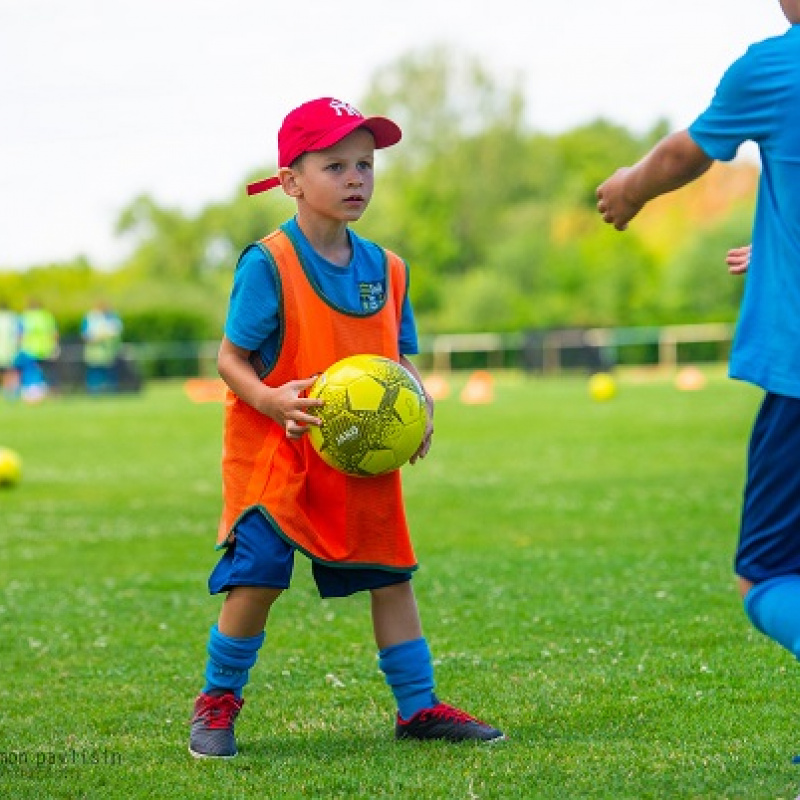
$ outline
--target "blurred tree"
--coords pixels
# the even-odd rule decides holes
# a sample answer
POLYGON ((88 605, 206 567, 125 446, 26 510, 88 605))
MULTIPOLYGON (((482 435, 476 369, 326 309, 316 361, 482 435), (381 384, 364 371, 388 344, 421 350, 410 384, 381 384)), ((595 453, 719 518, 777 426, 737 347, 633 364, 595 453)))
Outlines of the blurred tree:
MULTIPOLYGON (((283 221, 290 212, 290 203, 259 203, 258 199, 248 197, 243 183, 230 200, 211 204, 199 210, 195 216, 189 216, 184 211, 163 207, 147 195, 136 197, 121 213, 117 222, 117 233, 130 239, 132 244, 132 254, 124 266, 142 276, 159 276, 168 280, 206 280, 223 270, 227 276, 235 265, 239 254, 246 245, 262 237, 283 221)), ((276 192, 270 197, 271 202, 281 194, 276 192)))
POLYGON ((749 203, 740 203, 716 225, 692 238, 674 252, 665 270, 663 318, 678 322, 699 320, 720 321, 734 321, 746 278, 730 275, 724 260, 727 250, 732 247, 748 243, 752 226, 752 209, 749 203))
POLYGON ((664 121, 658 123, 642 138, 637 138, 627 130, 606 120, 599 119, 557 136, 555 140, 555 147, 563 182, 558 192, 559 197, 585 207, 595 208, 596 200, 595 192, 598 185, 618 167, 636 162, 651 144, 663 137, 669 129, 664 121))
POLYGON ((412 297, 421 315, 430 316, 442 307, 445 275, 464 275, 484 261, 498 216, 507 204, 526 193, 526 137, 522 123, 523 101, 517 81, 505 87, 493 79, 475 59, 438 47, 409 54, 376 73, 364 103, 371 113, 383 113, 398 121, 404 131, 403 146, 387 151, 373 205, 363 223, 364 233, 400 253, 414 266, 412 297))
POLYGON ((510 127, 519 131, 522 119, 523 102, 518 79, 509 87, 502 87, 476 58, 443 45, 437 45, 411 52, 377 70, 372 78, 362 105, 373 114, 385 114, 395 120, 403 130, 403 146, 387 152, 408 166, 422 166, 450 153, 456 143, 489 129, 510 127))
POLYGON ((142 195, 133 200, 120 214, 117 222, 116 233, 128 238, 132 244, 132 255, 126 266, 142 275, 160 275, 168 279, 193 277, 200 274, 203 248, 194 231, 190 220, 182 211, 161 206, 148 196, 142 195))
MULTIPOLYGON (((412 267, 411 291, 421 332, 499 330, 576 325, 642 325, 682 321, 733 319, 743 281, 728 276, 723 263, 727 248, 747 241, 758 170, 750 161, 715 166, 704 180, 652 202, 624 235, 602 224, 595 210, 595 186, 618 166, 633 163, 669 130, 662 120, 641 136, 602 118, 553 136, 527 128, 520 82, 515 76, 500 81, 471 56, 440 46, 411 52, 375 72, 361 107, 396 119, 404 130, 403 144, 377 153, 378 190, 357 231, 402 255, 412 267)), ((190 330, 220 331, 234 268, 241 249, 274 229, 293 213, 293 203, 279 192, 248 198, 243 180, 232 195, 191 212, 163 206, 145 194, 133 199, 118 217, 117 232, 130 242, 130 254, 118 270, 100 270, 83 258, 0 275, 0 296, 20 309, 28 296, 36 295, 64 319, 72 319, 99 297, 109 300, 120 312, 144 321, 138 328, 179 331, 171 312, 177 307, 191 317, 208 321, 190 330)), ((274 173, 275 164, 266 164, 247 179, 274 173)))

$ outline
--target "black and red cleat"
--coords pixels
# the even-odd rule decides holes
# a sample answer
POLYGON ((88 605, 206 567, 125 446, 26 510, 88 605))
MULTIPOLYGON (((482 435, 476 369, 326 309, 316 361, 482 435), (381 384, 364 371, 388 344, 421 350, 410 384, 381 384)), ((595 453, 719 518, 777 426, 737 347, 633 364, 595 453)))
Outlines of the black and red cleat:
POLYGON ((483 722, 458 709, 438 701, 435 706, 421 710, 405 721, 398 714, 395 731, 396 739, 443 740, 452 742, 469 741, 497 742, 506 739, 502 731, 483 722))
POLYGON ((189 752, 196 758, 232 758, 238 753, 234 733, 234 723, 244 703, 243 699, 237 699, 231 692, 216 696, 201 694, 196 698, 191 725, 189 752))

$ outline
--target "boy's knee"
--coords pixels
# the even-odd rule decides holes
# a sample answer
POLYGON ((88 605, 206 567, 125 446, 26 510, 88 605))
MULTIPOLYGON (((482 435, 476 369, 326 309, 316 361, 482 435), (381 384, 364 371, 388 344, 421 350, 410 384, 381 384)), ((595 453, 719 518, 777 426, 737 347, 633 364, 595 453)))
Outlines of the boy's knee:
POLYGON ((268 611, 284 590, 280 588, 257 586, 237 586, 232 586, 225 599, 224 605, 254 612, 260 610, 268 611))

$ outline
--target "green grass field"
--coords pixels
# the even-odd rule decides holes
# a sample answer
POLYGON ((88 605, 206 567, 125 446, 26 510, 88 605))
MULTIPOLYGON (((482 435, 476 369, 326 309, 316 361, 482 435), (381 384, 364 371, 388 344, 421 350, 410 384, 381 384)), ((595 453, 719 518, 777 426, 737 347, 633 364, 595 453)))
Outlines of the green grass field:
POLYGON ((231 763, 196 762, 187 753, 188 716, 202 679, 208 626, 215 620, 219 602, 205 593, 219 507, 220 405, 191 405, 178 385, 151 386, 140 397, 54 399, 40 406, 0 405, 0 442, 21 452, 26 472, 19 488, 0 491, 0 698, 0 796, 12 798, 482 798, 793 798, 800 786, 798 711, 798 668, 791 656, 750 628, 741 610, 730 573, 749 430, 759 393, 714 374, 703 392, 678 392, 669 381, 622 378, 619 397, 604 405, 588 400, 584 379, 553 381, 499 375, 492 406, 464 406, 454 394, 438 404, 436 446, 426 461, 404 471, 409 512, 421 565, 415 583, 442 697, 504 728, 509 741, 494 747, 393 741, 393 705, 376 663, 366 597, 320 602, 303 559, 298 561, 295 584, 276 606, 237 729, 242 754, 231 763))

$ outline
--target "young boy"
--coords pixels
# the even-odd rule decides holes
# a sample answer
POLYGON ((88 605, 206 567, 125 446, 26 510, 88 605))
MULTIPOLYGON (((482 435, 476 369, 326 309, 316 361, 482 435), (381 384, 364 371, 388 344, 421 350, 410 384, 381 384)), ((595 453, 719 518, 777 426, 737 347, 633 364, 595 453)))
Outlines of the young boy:
POLYGON ((791 26, 785 34, 755 44, 725 72, 708 109, 687 129, 666 137, 635 166, 619 170, 597 189, 598 209, 604 220, 621 231, 651 198, 680 187, 703 174, 715 160, 731 160, 742 142, 753 140, 759 147, 762 169, 751 247, 732 249, 727 260, 733 274, 748 272, 730 363, 730 377, 751 382, 766 391, 752 430, 748 460, 748 470, 735 563, 745 610, 754 626, 800 658, 800 82, 800 0, 781 0, 781 7, 791 26))
MULTIPOLYGON (((398 472, 371 478, 349 477, 332 469, 317 456, 306 435, 309 425, 321 424, 312 411, 322 402, 305 397, 317 374, 339 358, 364 351, 394 358, 419 377, 406 355, 417 353, 416 327, 407 294, 407 268, 397 256, 354 234, 348 226, 362 216, 372 197, 374 150, 396 144, 402 136, 397 124, 383 117, 365 118, 351 106, 330 97, 308 102, 288 113, 278 134, 279 175, 247 187, 251 195, 278 186, 297 203, 297 216, 242 254, 237 267, 217 368, 228 386, 223 453, 224 507, 217 542, 226 549, 208 582, 211 594, 227 592, 217 623, 210 631, 205 687, 195 702, 189 748, 195 757, 232 757, 237 753, 233 724, 244 702, 241 694, 265 638, 265 626, 272 605, 290 584, 295 550, 309 556, 320 596, 339 597, 369 590, 379 664, 397 703, 396 738, 496 741, 503 738, 502 732, 436 699, 431 656, 423 634, 410 579, 416 564, 406 522, 398 472)), ((432 421, 412 462, 427 455, 432 435, 432 421)), ((427 398, 431 420, 434 404, 427 398)))

